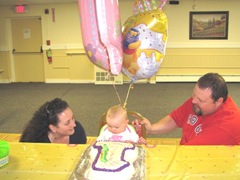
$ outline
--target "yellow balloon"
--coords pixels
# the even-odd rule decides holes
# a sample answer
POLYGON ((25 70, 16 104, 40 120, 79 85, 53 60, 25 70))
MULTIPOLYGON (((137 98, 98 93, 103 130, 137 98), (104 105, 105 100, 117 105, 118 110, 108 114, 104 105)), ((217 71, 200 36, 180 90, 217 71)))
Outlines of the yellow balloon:
POLYGON ((142 12, 129 17, 123 26, 123 59, 122 72, 130 78, 132 82, 140 79, 149 78, 157 73, 159 69, 165 55, 168 33, 167 31, 168 27, 168 21, 167 17, 163 11, 159 9, 154 9, 154 10, 142 12))

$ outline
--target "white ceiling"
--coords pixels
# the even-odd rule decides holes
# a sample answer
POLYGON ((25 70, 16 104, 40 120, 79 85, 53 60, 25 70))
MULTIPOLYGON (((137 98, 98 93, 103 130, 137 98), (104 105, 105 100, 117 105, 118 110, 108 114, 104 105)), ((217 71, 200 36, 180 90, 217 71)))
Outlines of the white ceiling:
POLYGON ((0 0, 0 6, 7 6, 22 5, 30 5, 45 4, 52 4, 67 3, 74 3, 78 1, 76 0, 0 0))

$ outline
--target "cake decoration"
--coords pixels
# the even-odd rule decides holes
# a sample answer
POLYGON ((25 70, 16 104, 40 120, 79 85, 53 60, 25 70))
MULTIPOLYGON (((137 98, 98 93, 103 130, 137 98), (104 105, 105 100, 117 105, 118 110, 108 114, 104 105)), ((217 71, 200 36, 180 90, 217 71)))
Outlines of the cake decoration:
POLYGON ((107 154, 108 149, 109 150, 107 145, 105 144, 104 143, 101 149, 101 161, 103 162, 107 162, 107 156, 106 158, 107 154))
POLYGON ((88 146, 82 155, 74 171, 71 175, 69 179, 72 180, 78 179, 93 180, 91 179, 97 180, 101 180, 104 176, 104 180, 123 180, 121 179, 127 180, 134 179, 132 180, 141 179, 145 179, 145 151, 143 147, 137 146, 134 144, 122 142, 103 141, 99 141, 89 146, 88 146))
MULTIPOLYGON (((94 161, 93 162, 92 166, 93 170, 101 171, 114 172, 120 171, 125 168, 129 166, 131 164, 124 159, 125 155, 125 152, 130 149, 132 150, 135 149, 135 145, 129 143, 125 143, 126 147, 120 152, 122 154, 119 154, 119 159, 115 159, 112 164, 111 161, 108 166, 107 164, 107 168, 103 168, 106 166, 98 161, 98 160, 102 150, 105 145, 106 147, 106 144, 103 144, 103 146, 100 145, 103 143, 99 142, 96 142, 93 146, 94 149, 95 147, 98 151, 98 153, 94 161), (116 165, 115 161, 118 161, 117 166, 114 165, 116 165), (110 169, 109 167, 114 167, 110 169), (99 162, 99 165, 96 164, 99 162), (114 168, 115 167, 117 168, 114 168)), ((111 151, 114 153, 118 153, 118 151, 114 150, 116 151, 111 151)), ((114 146, 111 148, 118 148, 117 146, 115 147, 114 146)), ((107 162, 106 160, 105 162, 107 162)))

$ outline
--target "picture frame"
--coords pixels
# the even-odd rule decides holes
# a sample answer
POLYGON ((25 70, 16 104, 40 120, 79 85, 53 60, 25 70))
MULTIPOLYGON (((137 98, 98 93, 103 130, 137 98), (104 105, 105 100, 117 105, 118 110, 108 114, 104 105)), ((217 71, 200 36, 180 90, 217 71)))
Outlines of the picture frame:
POLYGON ((190 28, 189 39, 228 39, 228 30, 229 12, 227 11, 203 11, 199 12, 190 12, 190 28))

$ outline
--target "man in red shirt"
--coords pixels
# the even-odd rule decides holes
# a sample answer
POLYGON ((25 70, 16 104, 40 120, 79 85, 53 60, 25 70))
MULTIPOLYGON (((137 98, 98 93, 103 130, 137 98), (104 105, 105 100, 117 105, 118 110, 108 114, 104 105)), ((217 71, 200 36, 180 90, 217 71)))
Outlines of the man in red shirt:
POLYGON ((223 77, 216 73, 207 73, 199 79, 194 88, 192 96, 180 106, 174 110, 168 115, 154 124, 151 124, 148 119, 144 119, 141 123, 145 125, 147 134, 163 134, 168 132, 177 128, 182 128, 182 136, 180 144, 183 145, 240 145, 240 110, 236 104, 228 94, 227 86, 223 77))

